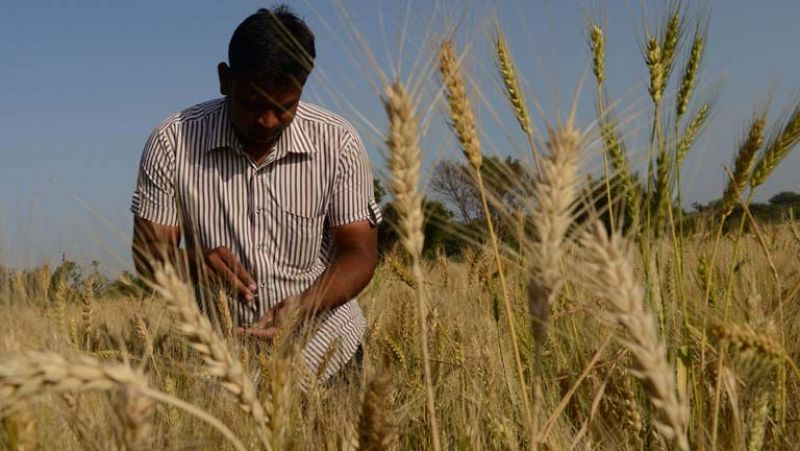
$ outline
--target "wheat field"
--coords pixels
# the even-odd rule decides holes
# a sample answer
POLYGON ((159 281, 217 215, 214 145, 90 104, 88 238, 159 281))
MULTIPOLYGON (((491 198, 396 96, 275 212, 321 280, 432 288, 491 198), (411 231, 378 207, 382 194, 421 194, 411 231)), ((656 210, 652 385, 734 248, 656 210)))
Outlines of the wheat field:
POLYGON ((531 184, 516 233, 502 235, 492 219, 514 217, 492 193, 483 169, 486 153, 464 50, 449 36, 437 41, 428 72, 441 93, 440 107, 477 189, 484 218, 480 234, 457 256, 423 254, 425 214, 420 183, 426 128, 419 121, 424 108, 418 83, 388 82, 381 100, 386 112, 384 144, 399 241, 383 258, 370 285, 359 298, 369 323, 362 371, 324 382, 305 370, 297 355, 304 338, 282 332, 271 346, 258 346, 235 335, 224 292, 209 317, 199 311, 191 288, 166 267, 147 288, 122 279, 115 290, 99 290, 91 278, 69 280, 49 266, 4 274, 0 288, 0 441, 5 449, 264 449, 268 450, 493 449, 681 449, 795 449, 800 437, 800 308, 800 226, 791 218, 765 222, 748 209, 756 191, 800 140, 800 104, 788 105, 778 117, 757 109, 732 155, 727 181, 714 208, 689 216, 681 209, 681 164, 705 126, 713 104, 696 95, 706 33, 683 4, 674 3, 643 39, 647 107, 640 114, 652 128, 641 165, 624 141, 630 136, 606 90, 605 31, 600 21, 586 24, 587 53, 596 90, 593 124, 577 124, 575 114, 542 118, 548 126, 538 129, 500 26, 491 40, 501 89, 496 94, 517 119, 520 143, 530 151, 531 184), (604 162, 598 170, 589 167, 596 154, 604 162))

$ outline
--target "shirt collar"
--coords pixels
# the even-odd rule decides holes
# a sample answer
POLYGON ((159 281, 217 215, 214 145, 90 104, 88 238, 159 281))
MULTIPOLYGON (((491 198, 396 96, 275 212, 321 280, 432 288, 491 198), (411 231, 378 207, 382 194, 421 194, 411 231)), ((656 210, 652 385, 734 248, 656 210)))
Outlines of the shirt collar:
MULTIPOLYGON (((275 146, 275 153, 278 158, 288 153, 299 154, 311 154, 316 153, 317 149, 308 135, 304 120, 301 116, 301 111, 304 107, 302 101, 298 108, 298 112, 291 124, 284 131, 275 146)), ((230 121, 227 100, 222 98, 219 113, 209 122, 206 134, 207 151, 223 148, 229 148, 239 151, 244 149, 237 137, 230 121)))

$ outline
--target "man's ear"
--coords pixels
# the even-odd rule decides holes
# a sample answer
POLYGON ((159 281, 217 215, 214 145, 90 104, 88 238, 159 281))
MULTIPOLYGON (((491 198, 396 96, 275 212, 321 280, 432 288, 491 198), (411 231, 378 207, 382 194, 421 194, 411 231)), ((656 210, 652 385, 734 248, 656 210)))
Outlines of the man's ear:
POLYGON ((218 64, 218 74, 220 85, 220 93, 224 96, 230 95, 232 79, 230 67, 226 63, 222 62, 218 64))

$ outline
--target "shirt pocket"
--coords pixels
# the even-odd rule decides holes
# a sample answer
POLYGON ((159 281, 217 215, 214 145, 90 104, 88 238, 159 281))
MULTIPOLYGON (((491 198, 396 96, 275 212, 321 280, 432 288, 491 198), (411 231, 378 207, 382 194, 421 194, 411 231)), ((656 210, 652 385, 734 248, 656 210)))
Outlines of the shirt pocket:
POLYGON ((278 224, 276 229, 274 246, 275 250, 275 256, 280 263, 288 269, 303 272, 311 270, 319 257, 325 219, 325 215, 314 208, 308 208, 309 204, 295 204, 283 202, 279 200, 275 213, 278 224))

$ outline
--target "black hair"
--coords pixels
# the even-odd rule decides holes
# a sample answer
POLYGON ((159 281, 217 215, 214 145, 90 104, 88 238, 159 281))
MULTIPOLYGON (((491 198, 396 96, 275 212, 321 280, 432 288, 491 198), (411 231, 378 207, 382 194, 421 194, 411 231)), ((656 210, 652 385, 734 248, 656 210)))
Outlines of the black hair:
POLYGON ((285 87, 292 83, 303 84, 312 70, 316 54, 313 34, 303 20, 298 17, 285 5, 279 5, 270 10, 262 8, 244 20, 235 30, 229 44, 228 53, 229 65, 234 75, 251 78, 258 83, 278 87, 285 87))

